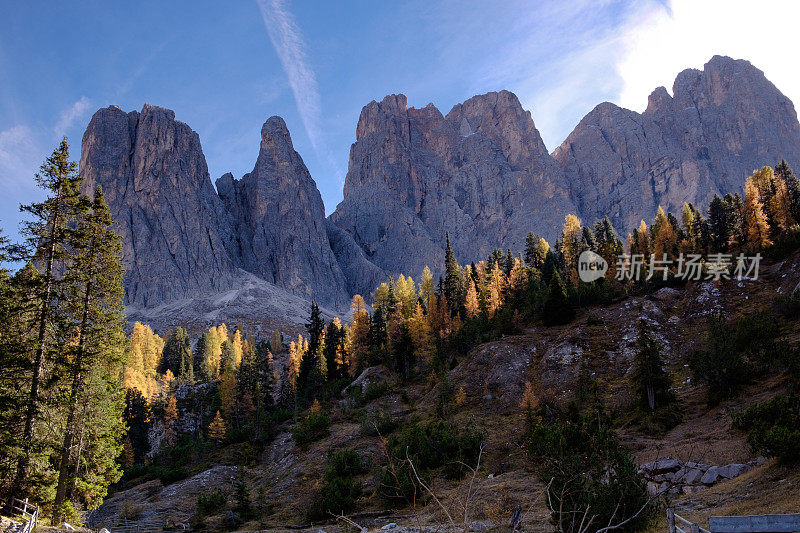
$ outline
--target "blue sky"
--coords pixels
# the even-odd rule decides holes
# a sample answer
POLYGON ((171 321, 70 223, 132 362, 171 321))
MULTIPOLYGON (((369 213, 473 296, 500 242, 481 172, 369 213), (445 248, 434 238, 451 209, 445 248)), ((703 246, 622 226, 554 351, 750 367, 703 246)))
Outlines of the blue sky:
POLYGON ((252 169, 258 150, 260 126, 271 114, 286 119, 295 144, 319 187, 329 214, 340 200, 349 152, 361 108, 370 101, 398 91, 407 95, 410 106, 422 107, 432 101, 443 113, 472 95, 502 88, 514 91, 533 116, 549 150, 553 150, 590 109, 605 99, 641 111, 651 90, 660 84, 670 88, 679 69, 702 66, 715 52, 751 60, 791 98, 800 99, 800 82, 792 31, 772 32, 776 26, 796 27, 800 19, 800 2, 762 0, 756 10, 751 2, 674 0, 481 1, 343 1, 339 2, 272 0, 127 2, 85 1, 80 3, 0 0, 0 214, 0 226, 13 237, 20 218, 16 206, 38 196, 31 178, 45 156, 67 135, 77 161, 82 132, 95 109, 115 104, 128 111, 149 103, 167 107, 199 133, 212 180, 231 170, 237 178, 252 169))

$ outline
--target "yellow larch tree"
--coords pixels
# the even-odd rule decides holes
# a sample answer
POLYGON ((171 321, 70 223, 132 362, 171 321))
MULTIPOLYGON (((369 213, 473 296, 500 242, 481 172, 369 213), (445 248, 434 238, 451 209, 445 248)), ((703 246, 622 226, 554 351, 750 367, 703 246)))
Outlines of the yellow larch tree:
POLYGON ((218 444, 224 440, 227 430, 227 425, 220 412, 221 411, 217 411, 215 416, 208 428, 208 438, 218 444))
POLYGON ((561 248, 569 279, 573 284, 577 284, 578 280, 577 265, 578 257, 581 251, 581 243, 582 229, 580 221, 577 216, 571 214, 566 215, 561 237, 561 248))
POLYGON ((746 230, 746 243, 751 250, 759 250, 773 243, 769 237, 770 229, 769 224, 762 204, 760 191, 755 182, 752 178, 747 178, 745 185, 745 201, 743 207, 743 217, 746 230))
POLYGON ((474 280, 470 279, 468 281, 468 289, 467 287, 465 306, 466 310, 466 314, 468 318, 472 318, 476 316, 480 311, 477 291, 474 280))

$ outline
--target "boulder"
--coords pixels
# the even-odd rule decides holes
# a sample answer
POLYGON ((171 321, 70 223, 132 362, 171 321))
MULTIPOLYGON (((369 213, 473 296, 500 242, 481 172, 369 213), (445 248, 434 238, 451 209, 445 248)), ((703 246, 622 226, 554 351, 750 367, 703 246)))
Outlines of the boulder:
POLYGON ((720 471, 720 467, 716 466, 712 466, 703 475, 700 480, 701 483, 707 485, 711 485, 715 483, 720 480, 721 476, 720 471))
POLYGON ((690 485, 694 485, 699 483, 705 472, 703 470, 696 468, 691 468, 684 473, 681 480, 682 483, 690 485))
POLYGON ((719 467, 718 471, 720 476, 729 479, 733 478, 745 473, 751 469, 751 466, 747 464, 730 464, 723 466, 719 467))
POLYGON ((641 465, 639 469, 645 476, 654 476, 660 474, 671 473, 678 472, 681 468, 681 462, 673 458, 661 458, 661 459, 641 465))

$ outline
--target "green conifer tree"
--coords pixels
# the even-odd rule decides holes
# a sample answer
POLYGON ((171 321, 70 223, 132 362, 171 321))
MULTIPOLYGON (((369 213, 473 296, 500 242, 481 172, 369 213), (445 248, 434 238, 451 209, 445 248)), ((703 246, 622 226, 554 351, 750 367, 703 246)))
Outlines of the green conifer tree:
MULTIPOLYGON (((87 377, 95 380, 94 386, 104 388, 110 394, 95 404, 94 418, 91 423, 105 428, 111 433, 120 435, 123 427, 118 423, 122 407, 122 398, 114 375, 122 362, 126 341, 123 328, 122 247, 120 238, 112 229, 112 218, 104 199, 103 191, 98 187, 92 200, 84 196, 80 199, 74 224, 68 230, 68 242, 75 255, 64 276, 69 313, 71 320, 66 334, 73 333, 77 338, 77 343, 69 344, 68 357, 63 365, 71 377, 67 406, 67 415, 55 498, 53 506, 56 523, 63 521, 63 507, 68 496, 69 476, 75 470, 74 463, 82 463, 80 455, 73 457, 73 442, 79 430, 78 416, 80 395, 87 392, 87 377), (87 370, 91 370, 94 375, 87 376, 87 370)), ((119 478, 113 459, 109 465, 102 457, 104 450, 97 448, 91 461, 112 482, 119 478)), ((120 446, 114 440, 114 435, 107 435, 109 447, 120 446)), ((99 489, 106 491, 101 482, 99 489)))
MULTIPOLYGON (((41 408, 41 388, 44 378, 43 371, 48 362, 59 352, 56 339, 52 338, 53 326, 61 322, 63 311, 58 304, 62 285, 57 272, 67 267, 71 257, 67 244, 69 225, 74 216, 82 178, 76 174, 77 164, 69 160, 69 148, 65 137, 58 148, 48 157, 35 177, 36 184, 49 195, 43 201, 21 206, 21 210, 32 216, 32 220, 25 223, 23 230, 27 245, 16 250, 15 258, 40 265, 42 270, 38 277, 29 276, 30 281, 36 280, 35 292, 25 295, 35 301, 37 312, 31 370, 26 394, 24 420, 14 476, 8 488, 8 494, 22 495, 29 493, 30 471, 34 450, 42 448, 37 445, 38 436, 33 433, 41 408)), ((10 513, 11 507, 9 498, 4 509, 6 514, 10 513)))
POLYGON ((545 324, 550 325, 565 324, 571 322, 576 314, 568 296, 566 286, 558 271, 553 272, 548 288, 548 294, 543 307, 542 317, 545 324))

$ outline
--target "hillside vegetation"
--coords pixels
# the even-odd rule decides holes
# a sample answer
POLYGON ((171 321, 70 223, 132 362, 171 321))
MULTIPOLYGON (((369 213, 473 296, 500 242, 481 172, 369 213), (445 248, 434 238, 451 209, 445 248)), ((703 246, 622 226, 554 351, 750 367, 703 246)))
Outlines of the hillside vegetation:
POLYGON ((123 518, 210 530, 260 529, 337 522, 342 528, 391 522, 473 528, 494 527, 593 532, 612 525, 635 530, 654 527, 669 501, 699 517, 717 509, 789 510, 800 493, 797 470, 800 441, 798 318, 800 273, 800 184, 785 162, 758 170, 745 182, 745 193, 715 197, 705 213, 688 203, 679 218, 660 210, 650 225, 643 221, 622 241, 607 218, 590 226, 567 214, 561 237, 552 245, 532 232, 522 253, 496 250, 486 259, 462 267, 446 241, 443 276, 437 281, 426 268, 418 282, 403 274, 380 285, 368 299, 355 295, 349 321, 327 320, 312 301, 305 336, 257 338, 243 327, 214 326, 195 340, 181 327, 162 335, 137 322, 125 342, 122 331, 119 247, 100 191, 92 200, 80 194, 65 142, 42 169, 50 199, 31 208, 42 221, 31 227, 29 247, 4 247, 29 262, 20 272, 2 276, 3 354, 2 402, 0 485, 4 495, 28 495, 42 504, 46 517, 108 526, 123 518), (742 475, 707 487, 658 484, 640 475, 641 464, 665 457, 714 465, 746 463, 760 456, 770 457, 742 475), (581 281, 583 252, 602 259, 609 269, 594 282, 581 281), (792 499, 758 497, 761 485, 777 481, 792 499))

